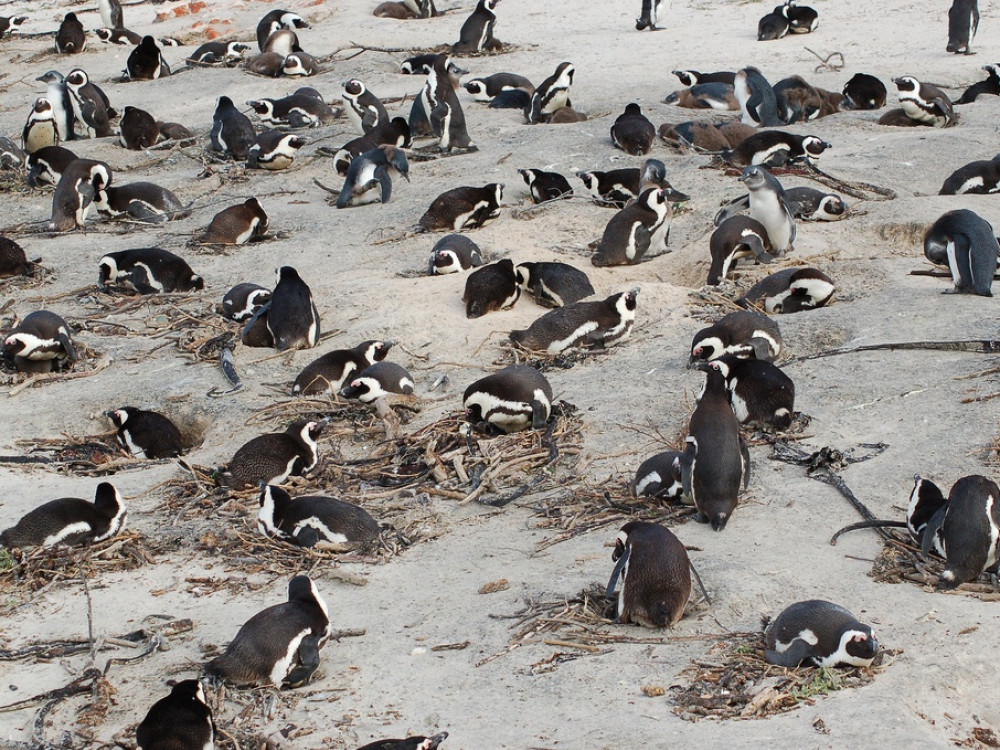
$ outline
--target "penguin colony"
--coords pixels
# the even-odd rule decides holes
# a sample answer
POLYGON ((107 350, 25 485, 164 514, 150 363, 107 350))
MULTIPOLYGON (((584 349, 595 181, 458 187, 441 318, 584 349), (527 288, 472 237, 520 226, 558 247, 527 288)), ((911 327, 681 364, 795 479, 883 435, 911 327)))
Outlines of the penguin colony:
MULTIPOLYGON (((635 345, 643 310, 638 303, 642 266, 671 251, 669 228, 677 205, 698 199, 671 188, 666 173, 681 183, 686 176, 656 138, 700 155, 710 151, 743 173, 728 182, 733 193, 701 246, 700 276, 729 293, 734 275, 742 282, 741 307, 694 334, 689 353, 674 353, 705 376, 679 448, 643 460, 628 485, 636 496, 693 505, 696 519, 729 536, 739 532, 741 497, 754 483, 744 425, 786 430, 794 420, 796 388, 780 363, 787 355, 775 314, 817 310, 836 301, 836 261, 814 268, 795 257, 810 244, 810 222, 849 219, 849 207, 840 195, 786 182, 777 170, 812 162, 833 145, 822 137, 821 118, 886 106, 887 88, 876 76, 856 71, 840 93, 818 89, 795 74, 770 85, 766 58, 729 72, 674 71, 687 89, 666 97, 667 105, 738 113, 739 126, 713 119, 654 127, 650 93, 638 89, 601 108, 623 113, 601 119, 604 171, 539 161, 479 175, 454 171, 453 186, 436 198, 417 182, 430 171, 411 157, 429 144, 445 155, 497 148, 476 109, 508 110, 520 126, 586 122, 570 95, 574 80, 586 75, 585 50, 573 61, 540 60, 532 69, 543 83, 489 66, 502 58, 457 58, 505 48, 493 33, 504 17, 500 0, 480 0, 462 25, 450 52, 403 61, 400 72, 427 78, 422 87, 412 86, 410 117, 396 117, 346 63, 319 62, 302 47, 324 48, 324 31, 293 10, 273 9, 256 25, 257 57, 247 28, 246 42, 206 43, 190 54, 172 55, 164 41, 127 30, 119 2, 99 0, 103 29, 93 31, 72 11, 52 30, 59 70, 37 71, 40 88, 22 101, 23 125, 4 147, 2 165, 37 190, 52 190, 50 215, 39 217, 54 234, 93 229, 119 219, 150 224, 201 217, 192 232, 205 247, 235 246, 269 237, 267 176, 247 173, 247 196, 211 216, 186 187, 131 179, 114 149, 142 151, 211 127, 206 150, 218 164, 268 173, 323 154, 298 130, 333 126, 345 143, 328 173, 345 177, 334 205, 382 212, 387 226, 401 225, 395 204, 420 231, 462 232, 505 220, 512 196, 538 204, 587 195, 616 211, 595 234, 593 267, 640 265, 638 271, 598 271, 592 278, 571 263, 496 256, 521 249, 482 248, 463 233, 433 239, 424 290, 456 280, 452 326, 496 312, 513 345, 535 353, 635 345), (341 91, 260 86, 272 98, 234 99, 221 82, 210 104, 176 113, 191 118, 192 131, 144 110, 141 89, 191 66, 235 66, 244 61, 249 74, 308 77, 330 69, 347 78, 341 91), (102 46, 86 44, 91 35, 104 42, 131 46, 119 82, 87 74, 102 46), (521 294, 551 310, 532 321, 510 315, 521 294), (497 181, 516 170, 526 185, 520 194, 497 181), (758 273, 738 260, 783 266, 758 273), (473 62, 477 79, 460 84, 473 62), (419 192, 423 216, 411 200, 419 192)), ((326 289, 322 266, 299 262, 293 245, 280 251, 272 289, 247 281, 226 290, 224 275, 195 274, 200 257, 174 245, 98 252, 98 287, 147 294, 190 292, 221 300, 221 315, 244 324, 242 343, 293 351, 321 346, 320 313, 333 313, 334 303, 310 288, 326 289)), ((326 420, 300 420, 247 440, 226 464, 222 481, 235 488, 259 488, 258 531, 303 548, 372 540, 380 525, 366 510, 331 496, 294 496, 280 485, 317 467, 326 420)), ((204 666, 204 681, 295 688, 313 679, 332 631, 331 612, 316 580, 300 574, 288 583, 287 601, 264 607, 234 630, 228 648, 204 666)), ((987 476, 958 477, 947 497, 932 481, 916 477, 907 514, 909 532, 923 552, 946 560, 939 587, 950 589, 997 570, 1000 488, 987 476)), ((629 520, 615 538, 608 592, 615 621, 659 628, 679 623, 691 596, 691 562, 679 535, 657 524, 629 520)), ((794 592, 764 632, 767 661, 780 666, 868 666, 879 652, 874 631, 843 606, 794 592)), ((573 398, 568 378, 515 364, 468 381, 460 406, 471 429, 485 437, 548 427, 555 394, 573 398)), ((924 255, 969 303, 989 304, 999 249, 987 203, 947 203, 949 211, 925 217, 924 255)), ((0 544, 10 547, 92 544, 118 535, 129 516, 120 491, 102 481, 92 501, 71 497, 39 502, 23 517, 3 519, 0 544)), ((296 395, 327 393, 371 403, 391 394, 418 394, 424 379, 385 359, 394 341, 374 338, 330 351, 304 366, 290 391, 296 395)), ((100 336, 71 323, 83 316, 61 303, 56 310, 25 309, 1 332, 5 365, 29 375, 72 370, 79 360, 75 335, 94 345, 100 336)), ((906 71, 891 79, 899 107, 880 117, 879 126, 960 128, 959 105, 986 106, 1000 100, 998 65, 987 64, 987 78, 956 97, 906 71)), ((135 732, 140 747, 214 747, 215 729, 202 681, 187 678, 151 706, 135 732)), ((163 413, 109 402, 107 415, 123 451, 142 459, 174 458, 187 450, 180 429, 163 413)), ((948 165, 940 193, 949 196, 1000 192, 998 157, 970 152, 968 164, 948 165)), ((820 29, 817 12, 790 0, 759 21, 757 39, 769 41, 820 29)), ((980 18, 976 1, 956 0, 948 16, 948 52, 970 55, 980 18)), ((431 1, 380 4, 375 16, 444 24, 431 1)), ((0 276, 27 274, 32 267, 20 246, 4 236, 0 245, 0 276)), ((670 28, 662 3, 643 0, 636 30, 670 28)), ((448 735, 373 743, 378 747, 437 747, 448 735)), ((873 603, 851 602, 851 608, 890 623, 873 603)), ((4 37, 31 20, 18 16, 0 23, 4 37)), ((44 254, 44 238, 24 234, 22 243, 44 254)))

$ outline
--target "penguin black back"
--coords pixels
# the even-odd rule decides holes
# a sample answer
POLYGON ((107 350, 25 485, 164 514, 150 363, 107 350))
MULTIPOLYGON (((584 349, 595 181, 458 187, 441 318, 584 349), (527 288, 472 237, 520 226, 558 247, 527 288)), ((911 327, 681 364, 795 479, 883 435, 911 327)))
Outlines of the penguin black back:
POLYGON ((0 545, 8 548, 51 547, 60 544, 70 545, 91 544, 111 538, 124 528, 127 517, 126 506, 117 490, 109 483, 103 482, 98 485, 93 503, 79 498, 63 498, 44 503, 25 515, 12 527, 0 534, 0 545))
POLYGON ((215 728, 211 709, 208 705, 202 683, 196 679, 189 679, 175 683, 169 695, 155 702, 135 731, 139 750, 201 750, 214 747, 215 728))
POLYGON ((671 531, 655 523, 633 521, 624 525, 618 533, 612 559, 616 563, 606 590, 606 598, 610 599, 620 577, 620 585, 616 608, 616 622, 625 623, 633 622, 651 628, 671 627, 682 618, 691 590, 690 562, 685 547, 671 531))
POLYGON ((519 297, 521 289, 517 281, 513 261, 509 258, 479 267, 468 275, 462 300, 466 305, 466 318, 477 318, 490 312, 508 308, 514 305, 519 297))
POLYGON ((924 239, 924 254, 931 262, 948 265, 952 275, 954 285, 953 292, 975 294, 988 297, 992 296, 991 287, 997 268, 1000 249, 993 227, 979 215, 967 209, 959 209, 943 214, 927 232, 924 239))
POLYGON ((870 626, 860 623, 846 608, 823 600, 810 600, 792 604, 780 613, 767 627, 765 633, 765 658, 770 663, 789 668, 795 668, 801 665, 824 667, 846 666, 869 667, 878 652, 878 643, 870 626))

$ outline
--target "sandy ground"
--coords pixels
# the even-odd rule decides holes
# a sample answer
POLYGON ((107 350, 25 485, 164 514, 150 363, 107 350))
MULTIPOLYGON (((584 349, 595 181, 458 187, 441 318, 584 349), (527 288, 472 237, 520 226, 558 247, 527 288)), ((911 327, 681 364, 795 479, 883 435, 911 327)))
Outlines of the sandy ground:
MULTIPOLYGON (((638 464, 683 429, 702 376, 684 367, 691 336, 721 310, 691 296, 707 275, 710 221, 719 203, 741 192, 734 178, 704 167, 709 158, 653 146, 675 187, 693 196, 671 231, 671 254, 634 267, 592 269, 586 248, 613 214, 580 198, 517 219, 511 214, 528 199, 516 168, 603 169, 640 164, 612 147, 607 130, 628 101, 638 101, 655 124, 691 119, 692 113, 660 103, 677 86, 670 69, 729 70, 755 63, 772 82, 793 73, 836 91, 858 70, 889 78, 909 73, 958 93, 998 56, 996 3, 984 2, 976 57, 946 55, 946 5, 815 1, 821 25, 813 35, 758 44, 754 31, 767 3, 673 2, 658 34, 633 31, 638 2, 578 4, 503 0, 495 34, 514 48, 505 55, 463 60, 474 76, 511 70, 540 83, 564 59, 577 65, 573 102, 592 119, 576 125, 526 127, 517 111, 490 111, 461 94, 477 153, 412 164, 412 183, 397 183, 390 204, 335 211, 312 180, 340 186, 329 161, 315 151, 354 138, 346 118, 317 133, 288 173, 254 174, 216 164, 205 178, 199 149, 128 153, 111 138, 76 143, 78 154, 111 163, 117 182, 153 179, 195 204, 192 217, 161 228, 132 228, 91 220, 86 230, 55 237, 31 231, 13 235, 52 272, 39 287, 0 282, 6 319, 47 306, 77 325, 100 309, 87 296, 59 296, 95 283, 99 256, 108 251, 156 245, 181 253, 207 282, 195 303, 206 311, 240 280, 270 284, 275 266, 293 264, 311 286, 329 337, 318 349, 266 360, 267 351, 236 349, 236 362, 248 388, 226 399, 204 397, 226 383, 215 364, 195 363, 159 338, 82 330, 77 341, 112 359, 109 368, 90 378, 47 384, 8 398, 0 425, 0 449, 16 455, 16 440, 106 432, 105 410, 127 404, 163 409, 202 428, 203 440, 187 459, 204 466, 226 462, 249 437, 285 424, 245 425, 318 353, 382 336, 401 342, 391 358, 410 369, 427 404, 406 431, 456 411, 465 385, 507 361, 499 343, 543 312, 530 301, 469 322, 460 300, 465 277, 419 277, 436 237, 408 233, 435 195, 456 185, 506 182, 504 215, 471 236, 493 257, 568 261, 586 268, 600 296, 641 285, 636 332, 624 346, 548 375, 558 396, 581 409, 584 438, 580 482, 609 483, 619 497, 638 464), (273 240, 219 253, 188 247, 216 210, 255 194, 270 214, 273 240), (844 69, 818 72, 807 46, 821 54, 843 52, 844 69), (428 392, 443 374, 451 385, 428 392)), ((434 496, 373 499, 365 504, 409 503, 444 532, 381 565, 343 563, 338 569, 365 578, 365 587, 338 581, 326 561, 315 570, 335 627, 366 632, 325 647, 321 671, 307 688, 280 694, 266 713, 267 692, 233 697, 220 713, 229 721, 247 704, 239 729, 291 748, 351 748, 377 737, 448 730, 447 748, 661 747, 678 743, 736 747, 943 746, 970 740, 975 727, 1000 729, 996 695, 996 603, 875 581, 867 575, 880 546, 874 533, 858 532, 831 548, 829 535, 858 516, 836 491, 806 478, 801 468, 770 460, 767 445, 752 448, 754 478, 724 533, 690 522, 675 527, 714 599, 662 634, 608 625, 607 632, 649 641, 612 644, 595 654, 533 641, 477 667, 510 644, 509 616, 531 601, 567 597, 607 579, 616 524, 541 549, 555 532, 538 524, 539 499, 527 495, 502 511, 434 496), (671 695, 647 698, 641 687, 684 685, 691 659, 713 660, 711 635, 750 630, 794 601, 818 597, 841 603, 873 626, 882 644, 898 653, 869 686, 841 691, 765 721, 687 722, 672 713, 671 695), (546 671, 536 666, 560 651, 575 656, 546 671), (479 587, 505 577, 505 591, 478 596, 479 587), (282 740, 273 733, 291 725, 306 733, 282 740), (465 650, 431 651, 432 646, 467 642, 465 650)), ((826 172, 894 189, 895 201, 851 201, 857 213, 839 224, 801 224, 792 260, 819 266, 838 283, 837 301, 825 309, 780 319, 789 358, 844 345, 994 337, 995 300, 940 294, 948 281, 918 276, 922 230, 947 209, 969 207, 1000 227, 995 196, 936 197, 940 184, 958 165, 994 156, 999 98, 960 107, 961 124, 949 130, 883 128, 876 113, 847 112, 792 130, 815 133, 834 143, 819 163, 826 172)), ((899 517, 916 472, 949 486, 962 475, 996 472, 988 457, 997 427, 999 402, 961 403, 997 391, 995 376, 963 379, 995 364, 976 354, 880 351, 789 364, 800 410, 812 417, 802 448, 888 443, 883 455, 843 470, 845 481, 879 517, 899 517)), ((234 517, 192 512, 179 522, 164 509, 159 483, 181 475, 173 462, 122 470, 112 479, 130 502, 129 529, 174 550, 129 573, 90 569, 94 635, 127 634, 154 613, 192 619, 194 628, 142 663, 110 668, 115 703, 94 729, 81 726, 86 695, 60 703, 43 730, 46 741, 77 747, 132 746, 131 726, 166 689, 164 680, 196 675, 204 648, 223 646, 251 614, 284 598, 287 575, 242 574, 237 565, 194 547, 199 534, 234 517)), ((118 83, 128 50, 90 41, 84 54, 64 59, 40 36, 2 41, 0 134, 17 137, 48 69, 85 68, 120 110, 129 103, 207 134, 217 95, 237 101, 289 93, 301 82, 255 78, 238 69, 187 71, 157 82, 118 83)), ((442 3, 444 17, 408 23, 372 18, 373 2, 308 4, 288 1, 314 24, 300 35, 304 49, 322 57, 356 42, 387 48, 422 48, 453 41, 471 4, 442 3)), ((79 581, 60 581, 29 597, 18 588, 0 592, 0 638, 6 647, 87 634, 86 598, 79 581)), ((333 102, 350 76, 386 99, 416 94, 422 80, 395 73, 405 53, 367 52, 347 61, 328 62, 311 84, 333 102)), ((51 497, 92 496, 97 479, 8 466, 3 467, 2 526, 51 497)), ((40 662, 18 661, 4 667, 5 703, 63 686, 91 664, 87 654, 40 662)), ((191 17, 151 24, 164 6, 126 6, 126 24, 135 30, 200 42, 191 17)), ((5 225, 47 220, 51 194, 18 190, 3 195, 5 225)), ((225 2, 201 14, 232 20, 226 30, 247 41, 269 4, 225 2)), ((25 33, 55 30, 67 3, 31 2, 3 8, 31 15, 25 33)), ((37 709, 0 713, 0 743, 29 743, 37 709)), ((109 319, 151 332, 165 311, 151 302, 109 319)), ((368 441, 328 437, 322 450, 364 456, 368 441)), ((770 269, 743 266, 738 285, 744 288, 770 269)), ((190 47, 165 51, 177 70, 190 47)), ((88 29, 100 25, 95 11, 81 14, 88 29)), ((111 647, 97 655, 98 666, 121 651, 111 647)), ((241 525, 252 529, 252 501, 241 525)), ((405 116, 410 101, 388 109, 405 116)))

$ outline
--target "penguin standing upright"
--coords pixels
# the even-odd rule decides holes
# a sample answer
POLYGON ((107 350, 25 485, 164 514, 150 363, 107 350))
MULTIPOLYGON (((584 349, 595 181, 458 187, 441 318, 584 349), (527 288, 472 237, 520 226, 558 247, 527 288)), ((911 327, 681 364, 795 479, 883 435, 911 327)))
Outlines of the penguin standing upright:
POLYGON ((810 666, 823 667, 848 666, 869 667, 878 652, 878 643, 871 627, 861 623, 844 607, 823 600, 810 600, 792 604, 784 610, 767 626, 764 636, 766 662, 788 668, 796 668, 804 663, 810 666))
POLYGON ((610 131, 612 142, 615 146, 634 156, 639 156, 648 153, 652 145, 656 130, 652 123, 643 115, 639 104, 632 102, 626 106, 624 113, 617 118, 610 131))
POLYGON ((345 181, 336 202, 337 208, 343 208, 375 202, 388 203, 392 192, 392 176, 394 172, 409 182, 409 164, 405 154, 401 149, 391 145, 381 145, 367 151, 351 160, 345 181))
POLYGON ((275 347, 279 350, 295 348, 310 348, 316 345, 320 335, 320 319, 309 288, 293 267, 283 266, 277 270, 277 283, 272 292, 267 315, 267 327, 273 338, 275 347))
POLYGON ((325 421, 298 420, 294 422, 282 433, 270 433, 253 438, 238 449, 229 463, 223 481, 235 489, 255 486, 260 482, 267 484, 281 484, 290 476, 301 476, 312 470, 318 462, 318 448, 317 441, 325 425, 325 421))
POLYGON ((219 152, 230 155, 237 160, 246 160, 250 148, 254 143, 256 136, 254 128, 248 117, 238 110, 229 96, 220 96, 213 117, 213 125, 210 136, 213 147, 219 152))
POLYGON ((953 0, 949 13, 948 40, 946 51, 951 53, 968 55, 973 54, 970 49, 970 43, 977 33, 980 16, 978 6, 978 0, 953 0))
POLYGON ((557 110, 566 107, 572 107, 569 93, 575 71, 573 64, 569 62, 562 62, 557 67, 554 73, 543 81, 541 85, 536 88, 530 103, 525 109, 524 113, 526 122, 530 124, 535 124, 548 121, 557 110))
POLYGON ((369 90, 363 82, 357 79, 351 79, 343 84, 342 98, 346 104, 345 111, 348 117, 362 134, 367 133, 385 123, 389 121, 388 113, 379 98, 369 90))
POLYGON ((768 127, 780 125, 782 121, 778 118, 776 97, 772 87, 758 68, 748 67, 737 72, 734 79, 734 92, 742 113, 742 122, 755 127, 768 127))
POLYGON ((995 233, 991 224, 974 212, 967 209, 959 209, 943 214, 927 232, 924 239, 924 254, 931 262, 949 266, 954 284, 953 293, 970 293, 988 297, 992 296, 991 287, 994 275, 997 271, 999 247, 995 233))
POLYGON ((39 97, 35 102, 22 131, 22 148, 29 154, 33 154, 43 149, 57 147, 62 138, 59 131, 59 126, 52 105, 46 97, 39 97))
POLYGON ((640 31, 646 29, 654 31, 661 29, 656 25, 660 6, 662 0, 642 0, 640 17, 636 19, 636 30, 640 31))
POLYGON ((0 534, 0 546, 9 548, 50 547, 60 544, 67 545, 93 544, 113 537, 124 528, 127 518, 127 509, 121 496, 114 486, 107 482, 98 484, 93 504, 80 498, 62 498, 42 504, 25 515, 12 527, 0 534))
POLYGON ((749 191, 750 217, 758 221, 765 228, 772 249, 780 255, 792 250, 796 234, 796 227, 792 210, 782 185, 763 167, 749 166, 744 168, 739 179, 749 191))
POLYGON ((155 702, 135 731, 139 750, 175 750, 179 748, 197 748, 201 750, 214 750, 215 727, 211 709, 208 705, 202 683, 196 679, 187 679, 174 684, 169 695, 155 702))
POLYGON ((77 159, 68 165, 62 174, 54 192, 52 202, 52 215, 50 226, 51 231, 63 232, 83 227, 90 207, 97 195, 97 191, 111 184, 111 169, 106 163, 88 159, 77 159))
POLYGON ((464 113, 456 91, 459 75, 465 72, 452 65, 449 56, 442 53, 436 58, 431 72, 428 76, 421 96, 433 134, 440 139, 439 146, 441 150, 447 151, 453 148, 474 149, 475 147, 467 131, 464 113))
POLYGON ((711 262, 706 283, 710 285, 717 285, 726 279, 738 260, 753 256, 757 262, 771 263, 774 259, 770 252, 770 241, 765 228, 760 222, 747 216, 735 215, 723 220, 710 237, 711 262))
POLYGON ((146 35, 132 51, 126 61, 125 76, 127 80, 154 80, 171 75, 171 71, 169 66, 163 57, 160 48, 152 36, 146 35))
POLYGON ((474 10, 462 25, 459 41, 452 46, 452 51, 458 54, 466 53, 494 51, 503 45, 494 37, 493 32, 497 18, 495 9, 500 0, 479 0, 474 10))
POLYGON ((98 0, 98 9, 103 23, 105 27, 113 29, 120 29, 124 28, 122 7, 119 0, 98 0))
POLYGON ((309 576, 297 575, 289 582, 287 602, 264 609, 245 623, 223 653, 205 665, 206 674, 237 686, 255 686, 266 685, 295 687, 306 683, 319 666, 320 650, 330 636, 330 624, 327 606, 309 576))
POLYGON ((63 76, 59 72, 52 70, 35 79, 48 84, 45 98, 51 106, 58 133, 59 141, 75 140, 76 136, 75 131, 75 117, 71 97, 63 76))
POLYGON ((528 429, 540 430, 544 428, 551 414, 553 394, 551 386, 543 374, 537 369, 528 365, 512 365, 493 374, 480 379, 469 385, 462 397, 466 420, 477 430, 494 435, 507 434, 528 429))
POLYGON ((55 51, 62 54, 77 54, 82 52, 86 45, 86 31, 74 12, 68 12, 64 17, 55 36, 55 51))
POLYGON ((740 430, 739 422, 730 404, 729 394, 724 377, 718 369, 709 368, 706 373, 705 388, 690 419, 684 455, 681 464, 684 494, 698 511, 697 521, 710 523, 715 532, 725 528, 737 504, 741 486, 745 489, 749 485, 750 473, 749 453, 740 430))
POLYGON ((113 135, 113 131, 109 123, 109 119, 117 114, 110 104, 106 95, 96 84, 92 83, 87 73, 82 68, 76 68, 66 76, 65 81, 67 89, 70 93, 75 115, 87 128, 89 137, 105 137, 113 135))

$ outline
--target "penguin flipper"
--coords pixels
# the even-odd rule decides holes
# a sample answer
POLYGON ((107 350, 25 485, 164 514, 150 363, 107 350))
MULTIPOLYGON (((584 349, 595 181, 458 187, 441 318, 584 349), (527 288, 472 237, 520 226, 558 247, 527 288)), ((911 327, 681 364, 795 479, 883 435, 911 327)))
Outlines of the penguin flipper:
POLYGON ((749 193, 732 200, 722 206, 715 216, 713 222, 715 227, 719 227, 723 222, 735 215, 749 209, 750 201, 749 193))
POLYGON ((283 684, 293 688, 305 684, 318 667, 320 662, 319 651, 319 638, 311 634, 305 637, 300 644, 297 653, 299 664, 283 679, 283 684))
POLYGON ((381 190, 381 203, 384 204, 388 203, 390 199, 392 190, 392 180, 387 171, 384 167, 380 167, 376 172, 376 179, 378 180, 381 190))
POLYGON ((921 540, 921 549, 923 554, 927 555, 936 547, 935 542, 935 538, 942 527, 946 518, 947 505, 944 505, 935 512, 924 528, 921 540))
POLYGON ((536 399, 531 402, 532 412, 532 429, 535 430, 543 429, 545 426, 547 421, 546 410, 547 412, 546 406, 540 400, 536 399))
POLYGON ((697 452, 697 443, 689 438, 685 451, 676 461, 676 467, 680 474, 682 486, 682 496, 690 504, 694 504, 693 481, 693 473, 697 452))
POLYGON ((630 257, 626 249, 626 255, 631 263, 636 263, 640 261, 648 250, 651 243, 651 235, 649 229, 645 226, 640 224, 635 229, 633 235, 633 253, 630 257))
POLYGON ((349 179, 344 184, 336 202, 336 207, 339 209, 350 207, 353 193, 353 180, 349 179))
POLYGON ((771 264, 774 260, 774 256, 768 253, 759 237, 755 235, 749 234, 745 239, 744 243, 751 251, 758 262, 762 262, 766 264, 771 264))
POLYGON ((75 363, 78 358, 78 354, 74 344, 68 335, 63 333, 58 333, 57 340, 59 341, 67 355, 67 358, 70 363, 75 363))
POLYGON ((432 109, 429 118, 432 130, 436 136, 441 137, 445 131, 445 122, 450 112, 450 108, 445 102, 438 102, 432 109))
POLYGON ((788 647, 785 651, 781 652, 769 649, 765 650, 765 658, 768 663, 788 668, 796 668, 806 659, 810 657, 812 648, 806 641, 796 638, 788 647))
POLYGON ((748 343, 752 350, 755 358, 759 360, 765 360, 769 361, 772 357, 768 341, 761 337, 755 337, 750 339, 748 343))
POLYGON ((605 598, 610 599, 613 597, 615 588, 622 571, 627 564, 630 556, 631 546, 625 546, 624 552, 618 560, 613 570, 605 592, 605 598))
POLYGON ((747 444, 742 431, 739 435, 739 444, 743 465, 743 488, 744 490, 748 489, 751 477, 751 463, 747 444))
POLYGON ((955 266, 951 268, 956 291, 968 289, 975 286, 975 281, 972 266, 972 244, 967 234, 955 233, 951 239, 954 246, 953 254, 949 254, 949 266, 953 261, 955 266))

